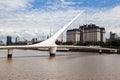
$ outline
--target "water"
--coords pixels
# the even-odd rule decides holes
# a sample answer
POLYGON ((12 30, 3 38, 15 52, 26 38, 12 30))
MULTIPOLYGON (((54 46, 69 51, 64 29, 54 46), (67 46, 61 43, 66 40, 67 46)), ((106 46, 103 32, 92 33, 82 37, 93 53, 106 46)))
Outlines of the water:
POLYGON ((120 80, 120 59, 120 55, 114 54, 105 54, 99 55, 98 53, 94 53, 76 52, 57 52, 57 56, 55 57, 49 57, 49 55, 47 51, 41 51, 23 50, 14 50, 13 58, 11 59, 6 59, 7 51, 2 50, 4 51, 0 51, 0 80, 120 80))

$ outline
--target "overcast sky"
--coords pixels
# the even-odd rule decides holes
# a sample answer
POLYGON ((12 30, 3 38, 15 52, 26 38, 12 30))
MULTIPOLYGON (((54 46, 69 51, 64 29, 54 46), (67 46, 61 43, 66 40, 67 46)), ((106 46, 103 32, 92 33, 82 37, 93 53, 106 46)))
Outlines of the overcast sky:
POLYGON ((120 0, 0 0, 0 38, 1 40, 5 40, 7 35, 16 36, 20 36, 30 40, 31 39, 34 37, 37 37, 42 39, 43 34, 45 35, 49 35, 50 31, 50 27, 51 28, 53 33, 54 33, 67 23, 74 17, 82 11, 84 11, 78 19, 71 25, 69 29, 76 28, 80 25, 93 23, 101 27, 105 27, 107 35, 108 38, 108 34, 110 31, 114 32, 118 34, 120 33, 120 0))

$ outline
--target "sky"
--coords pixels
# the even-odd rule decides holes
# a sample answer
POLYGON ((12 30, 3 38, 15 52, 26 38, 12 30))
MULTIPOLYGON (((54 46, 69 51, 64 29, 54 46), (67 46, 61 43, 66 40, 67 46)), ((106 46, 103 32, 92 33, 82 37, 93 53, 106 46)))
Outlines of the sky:
MULTIPOLYGON (((6 36, 9 35, 13 37, 20 36, 20 37, 24 37, 29 40, 30 40, 33 38, 43 39, 43 35, 45 39, 50 33, 50 29, 52 33, 53 34, 59 30, 61 28, 73 18, 78 14, 81 12, 83 12, 77 20, 71 25, 69 29, 77 28, 81 25, 86 24, 92 24, 90 23, 96 24, 96 25, 101 27, 105 27, 106 31, 106 36, 108 39, 109 35, 110 30, 111 31, 117 33, 119 36, 120 32, 120 0, 0 0, 0 40, 6 41, 6 36)), ((65 36, 66 32, 65 34, 64 32, 64 38, 65 36)))

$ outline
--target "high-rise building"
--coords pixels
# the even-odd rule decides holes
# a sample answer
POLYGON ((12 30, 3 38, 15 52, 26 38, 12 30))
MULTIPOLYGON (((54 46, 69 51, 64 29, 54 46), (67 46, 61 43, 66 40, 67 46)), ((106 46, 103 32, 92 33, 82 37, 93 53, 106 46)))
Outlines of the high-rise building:
POLYGON ((7 45, 12 45, 12 37, 11 36, 7 36, 7 45))
POLYGON ((110 32, 110 39, 117 39, 118 37, 119 36, 115 33, 110 32))
POLYGON ((67 41, 71 41, 75 43, 79 41, 80 41, 80 30, 78 29, 71 29, 73 30, 68 30, 67 33, 67 41))
POLYGON ((96 24, 91 24, 87 25, 84 25, 79 27, 80 31, 81 35, 80 33, 81 37, 80 36, 81 39, 79 40, 84 41, 100 41, 105 42, 106 41, 105 34, 105 28, 99 28, 101 27, 94 25, 96 24))
POLYGON ((20 41, 20 37, 18 35, 15 39, 15 43, 18 43, 20 41))
POLYGON ((101 27, 94 25, 96 24, 92 24, 88 25, 84 25, 79 27, 79 29, 73 30, 75 29, 69 30, 67 32, 67 41, 71 41, 75 42, 80 41, 85 41, 83 42, 88 41, 100 41, 105 42, 106 41, 105 34, 105 28, 99 28, 101 27))

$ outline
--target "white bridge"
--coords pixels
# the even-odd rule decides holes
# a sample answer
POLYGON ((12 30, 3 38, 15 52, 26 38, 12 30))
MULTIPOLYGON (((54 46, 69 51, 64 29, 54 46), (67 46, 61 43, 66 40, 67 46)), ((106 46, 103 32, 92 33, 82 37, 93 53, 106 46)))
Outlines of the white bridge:
MULTIPOLYGON (((65 48, 69 48, 74 47, 72 48, 77 47, 78 48, 79 47, 80 49, 80 46, 59 46, 55 44, 56 39, 71 25, 82 13, 82 12, 79 14, 68 23, 64 26, 63 25, 63 29, 62 27, 58 32, 48 39, 42 42, 36 44, 30 45, 15 46, 0 46, 0 50, 5 49, 9 50, 8 51, 8 58, 12 58, 13 49, 28 49, 41 48, 49 48, 50 57, 51 56, 55 56, 56 51, 57 47, 65 48)), ((107 49, 111 50, 110 48, 100 48, 102 49, 96 48, 100 50, 100 52, 104 49, 106 49, 109 50, 107 49)), ((114 51, 116 52, 116 49, 112 49, 114 51)), ((85 47, 83 48, 89 48, 87 47, 83 46, 85 47)))

